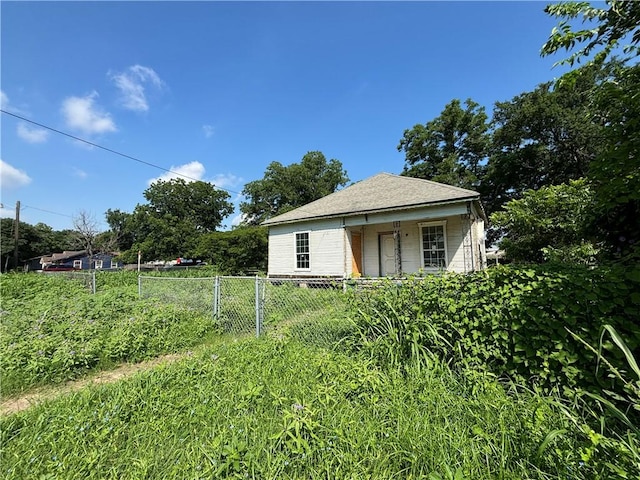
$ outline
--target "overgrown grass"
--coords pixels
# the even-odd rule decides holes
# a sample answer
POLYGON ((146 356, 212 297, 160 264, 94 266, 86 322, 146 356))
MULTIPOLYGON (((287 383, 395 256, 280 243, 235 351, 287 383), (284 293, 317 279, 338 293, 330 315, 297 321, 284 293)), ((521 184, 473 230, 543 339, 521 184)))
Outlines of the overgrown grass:
POLYGON ((263 297, 264 331, 271 335, 291 337, 312 345, 331 347, 350 333, 354 325, 349 318, 349 311, 346 297, 342 291, 341 284, 335 285, 328 281, 309 286, 302 283, 302 287, 292 281, 267 281, 264 286, 263 297))
POLYGON ((400 284, 390 282, 353 297, 354 317, 359 334, 354 338, 355 349, 370 356, 377 364, 402 369, 409 364, 427 362, 434 356, 460 367, 486 370, 524 386, 558 396, 556 401, 576 428, 582 432, 583 445, 580 450, 583 468, 595 478, 640 478, 640 430, 637 426, 639 418, 640 369, 636 360, 640 346, 640 268, 564 266, 532 266, 528 267, 500 267, 469 275, 449 274, 438 277, 416 278, 400 284), (611 335, 601 336, 604 328, 611 335))
MULTIPOLYGON (((0 420, 3 477, 10 478, 377 478, 479 479, 486 478, 640 478, 640 445, 632 411, 620 412, 619 404, 637 408, 638 383, 619 359, 626 360, 633 374, 640 371, 632 359, 638 336, 624 344, 616 340, 637 332, 639 272, 581 271, 582 277, 569 273, 507 268, 466 276, 445 276, 364 293, 356 303, 355 324, 347 321, 340 292, 279 285, 265 296, 266 331, 276 334, 261 340, 198 348, 195 356, 111 386, 96 387, 0 420), (596 403, 594 391, 578 392, 573 398, 576 404, 518 387, 500 385, 493 375, 507 373, 524 380, 526 372, 559 390, 593 378, 589 360, 601 357, 596 350, 583 352, 584 343, 592 344, 596 326, 587 320, 603 322, 609 317, 620 330, 611 328, 614 344, 601 343, 609 371, 625 389, 624 397, 606 390, 596 403), (361 330, 343 345, 352 346, 352 355, 312 348, 309 344, 332 345, 355 325, 361 330), (608 423, 622 412, 629 428, 611 431, 608 423), (289 335, 307 342, 304 346, 286 340, 289 335), (568 325, 580 335, 580 342, 564 328, 568 325), (321 331, 329 336, 326 342, 317 340, 321 331), (453 362, 455 372, 442 362, 453 362)), ((215 331, 211 316, 138 299, 129 275, 110 277, 101 293, 92 296, 81 284, 60 278, 32 275, 3 276, 0 360, 3 394, 36 384, 63 380, 115 361, 136 360, 202 343, 204 336, 215 331)), ((253 317, 255 292, 234 278, 219 313, 239 315, 241 322, 253 317)))
POLYGON ((510 395, 490 376, 469 371, 454 373, 436 360, 421 368, 407 367, 403 372, 382 370, 364 359, 273 340, 254 340, 206 348, 191 358, 141 374, 117 384, 97 386, 0 420, 3 479, 50 478, 254 478, 258 479, 315 478, 454 478, 490 479, 499 478, 585 478, 571 424, 543 397, 528 394, 510 395))
POLYGON ((2 311, 0 327, 0 357, 1 393, 6 395, 40 384, 60 382, 80 376, 92 369, 105 367, 121 361, 137 361, 165 353, 174 352, 203 342, 207 335, 217 332, 212 317, 175 307, 138 299, 136 291, 129 286, 113 286, 93 296, 80 282, 54 276, 17 274, 2 276, 2 311))
MULTIPOLYGON (((377 342, 380 357, 395 357, 395 361, 403 361, 424 348, 443 358, 491 368, 496 373, 551 390, 555 388, 616 388, 613 379, 596 374, 596 356, 573 337, 571 331, 592 346, 599 344, 602 326, 612 325, 623 337, 632 351, 640 353, 640 268, 600 267, 595 269, 580 265, 544 266, 521 267, 501 266, 467 275, 449 273, 445 275, 410 279, 402 284, 388 283, 379 288, 363 292, 354 297, 355 318, 366 341, 377 342)), ((614 365, 624 369, 626 357, 608 340, 602 344, 602 351, 614 365)))

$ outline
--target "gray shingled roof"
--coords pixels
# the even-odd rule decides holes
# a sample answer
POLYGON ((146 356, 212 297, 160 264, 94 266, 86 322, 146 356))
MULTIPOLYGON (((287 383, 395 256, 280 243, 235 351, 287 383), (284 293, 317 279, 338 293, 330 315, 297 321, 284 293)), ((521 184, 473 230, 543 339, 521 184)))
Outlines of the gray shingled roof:
POLYGON ((66 260, 77 257, 83 256, 87 254, 86 250, 81 250, 79 251, 64 251, 61 253, 53 253, 50 260, 54 262, 59 261, 66 260))
POLYGON ((479 200, 479 193, 469 190, 426 180, 383 173, 380 173, 298 208, 264 221, 262 225, 272 225, 297 222, 314 219, 361 214, 402 209, 414 208, 431 204, 463 200, 479 200))

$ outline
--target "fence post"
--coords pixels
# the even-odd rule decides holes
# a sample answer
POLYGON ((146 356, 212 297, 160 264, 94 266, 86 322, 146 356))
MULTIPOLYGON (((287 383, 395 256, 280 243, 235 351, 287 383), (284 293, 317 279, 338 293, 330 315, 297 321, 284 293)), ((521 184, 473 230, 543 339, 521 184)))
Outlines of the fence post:
POLYGON ((214 288, 213 309, 213 315, 215 320, 218 316, 219 312, 219 296, 220 284, 220 280, 218 275, 216 275, 214 282, 214 288))
POLYGON ((261 314, 260 309, 261 311, 260 304, 260 279, 256 274, 255 281, 255 306, 256 328, 256 337, 259 337, 261 333, 261 314))
POLYGON ((139 274, 138 279, 138 292, 139 298, 142 298, 142 288, 141 281, 141 277, 139 274))
POLYGON ((96 295, 96 273, 94 270, 92 273, 92 294, 96 295))

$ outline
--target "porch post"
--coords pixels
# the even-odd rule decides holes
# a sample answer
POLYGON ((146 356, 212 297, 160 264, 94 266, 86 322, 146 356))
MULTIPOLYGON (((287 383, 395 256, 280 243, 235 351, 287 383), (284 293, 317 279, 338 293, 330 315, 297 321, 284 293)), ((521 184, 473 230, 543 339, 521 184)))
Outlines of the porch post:
POLYGON ((461 225, 463 245, 464 272, 467 273, 474 271, 474 266, 473 243, 471 229, 470 213, 461 215, 461 225))
POLYGON ((400 221, 393 221, 393 227, 395 258, 395 266, 396 276, 402 276, 402 267, 401 244, 401 240, 400 221))

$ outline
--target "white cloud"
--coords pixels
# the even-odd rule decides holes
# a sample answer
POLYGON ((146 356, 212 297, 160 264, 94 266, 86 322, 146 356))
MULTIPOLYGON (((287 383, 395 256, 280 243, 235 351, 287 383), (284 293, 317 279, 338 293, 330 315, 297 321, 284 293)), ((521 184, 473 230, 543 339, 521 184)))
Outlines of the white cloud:
POLYGON ((242 223, 247 217, 245 214, 241 213, 232 218, 231 225, 234 227, 236 227, 242 223))
POLYGON ((210 180, 216 187, 223 188, 232 188, 237 186, 242 183, 243 179, 232 174, 218 174, 210 180))
POLYGON ((48 139, 49 133, 47 130, 35 127, 32 127, 27 124, 23 122, 19 122, 17 128, 17 132, 18 136, 24 140, 29 143, 43 143, 48 139))
POLYGON ((27 116, 30 114, 28 112, 18 107, 12 103, 7 95, 4 91, 0 90, 0 107, 4 110, 10 111, 15 114, 27 116))
POLYGON ((86 134, 97 134, 117 131, 116 126, 109 113, 103 111, 99 106, 95 105, 95 100, 99 95, 95 91, 84 97, 69 97, 64 100, 62 106, 62 110, 67 126, 73 129, 78 130, 86 134))
POLYGON ((77 168, 74 168, 73 171, 73 175, 83 180, 87 178, 88 176, 87 172, 77 168))
POLYGON ((166 181, 176 178, 183 178, 185 181, 190 182, 196 180, 202 180, 205 172, 205 168, 203 164, 197 161, 195 161, 182 165, 170 167, 171 172, 167 172, 159 177, 148 180, 149 185, 159 180, 166 181))
POLYGON ((147 180, 149 185, 157 181, 168 181, 175 178, 182 178, 188 182, 200 180, 212 183, 215 187, 223 189, 232 188, 242 184, 243 180, 242 178, 232 174, 218 174, 211 178, 205 178, 205 168, 203 164, 197 161, 194 161, 186 164, 170 167, 171 172, 168 172, 158 177, 147 180))
POLYGON ((149 106, 145 92, 145 85, 149 84, 159 89, 163 87, 164 83, 153 69, 139 65, 129 66, 127 70, 121 73, 109 74, 116 86, 121 91, 121 96, 120 100, 125 109, 141 112, 145 112, 149 110, 149 106))
POLYGON ((6 207, 2 204, 0 204, 0 218, 15 218, 15 208, 10 208, 6 207))
POLYGON ((25 172, 14 167, 1 159, 0 160, 0 189, 13 189, 28 185, 31 181, 31 178, 25 172))
POLYGON ((214 127, 210 125, 203 125, 202 127, 205 137, 208 138, 212 137, 214 135, 215 131, 214 127))

